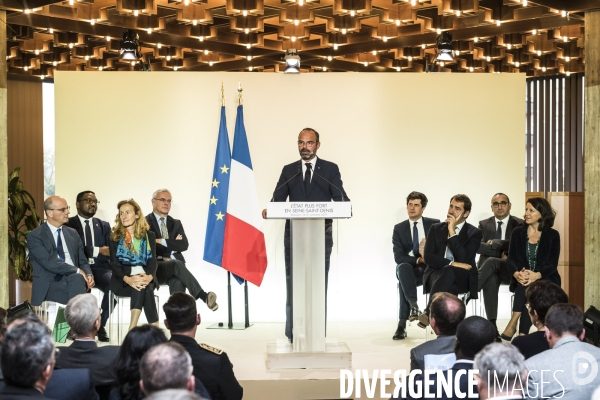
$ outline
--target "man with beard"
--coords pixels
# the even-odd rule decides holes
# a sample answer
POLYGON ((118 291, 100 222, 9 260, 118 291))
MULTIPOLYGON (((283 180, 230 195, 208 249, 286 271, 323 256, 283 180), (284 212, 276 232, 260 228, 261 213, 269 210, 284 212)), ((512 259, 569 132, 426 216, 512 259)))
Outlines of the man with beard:
MULTIPOLYGON (((292 163, 284 166, 271 201, 285 202, 288 197, 290 202, 317 202, 350 201, 344 190, 338 166, 334 163, 317 158, 316 154, 320 146, 319 133, 311 128, 304 128, 299 134, 297 143, 301 160, 292 163)), ((290 227, 290 221, 286 220, 284 239, 285 255, 287 299, 286 304, 286 323, 285 334, 292 341, 292 322, 291 318, 292 302, 292 287, 290 227)), ((333 245, 332 234, 332 219, 325 219, 325 286, 327 291, 328 275, 330 264, 330 257, 333 245)), ((266 209, 262 212, 263 218, 267 218, 266 209)))
POLYGON ((110 263, 108 244, 110 229, 109 223, 94 217, 97 211, 99 202, 96 197, 94 192, 89 190, 78 193, 76 200, 77 215, 69 219, 66 225, 76 230, 79 235, 84 246, 84 253, 87 258, 92 271, 97 288, 103 292, 104 294, 101 304, 101 318, 100 327, 97 333, 98 340, 102 342, 110 341, 105 328, 109 315, 108 287, 112 275, 110 263))

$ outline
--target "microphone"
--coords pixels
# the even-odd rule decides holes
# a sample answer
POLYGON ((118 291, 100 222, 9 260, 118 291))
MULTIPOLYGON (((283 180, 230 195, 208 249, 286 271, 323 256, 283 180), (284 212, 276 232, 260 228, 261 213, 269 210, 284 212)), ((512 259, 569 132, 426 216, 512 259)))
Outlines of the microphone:
POLYGON ((346 201, 344 197, 344 192, 338 187, 322 176, 315 170, 316 171, 313 171, 315 175, 319 176, 322 179, 338 190, 340 192, 342 199, 342 201, 346 201))
POLYGON ((269 201, 272 202, 274 201, 275 193, 279 190, 301 173, 301 166, 298 166, 298 170, 296 174, 295 174, 289 179, 281 185, 275 189, 272 199, 269 201))

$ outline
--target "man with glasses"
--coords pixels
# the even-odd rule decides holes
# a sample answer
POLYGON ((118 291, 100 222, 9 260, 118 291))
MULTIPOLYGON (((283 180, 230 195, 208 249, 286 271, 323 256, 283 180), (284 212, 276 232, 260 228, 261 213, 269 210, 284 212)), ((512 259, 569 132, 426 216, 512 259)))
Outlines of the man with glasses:
MULTIPOLYGON (((302 201, 313 202, 350 201, 344 189, 338 166, 334 163, 317 158, 316 154, 320 146, 319 133, 311 128, 305 128, 299 134, 297 144, 301 159, 290 164, 284 166, 271 201, 286 201, 289 196, 289 201, 293 202, 302 201)), ((287 299, 286 304, 286 324, 285 333, 289 340, 292 341, 292 322, 291 318, 292 300, 292 289, 290 241, 290 221, 286 220, 284 239, 287 299)), ((330 260, 333 245, 332 232, 332 220, 328 218, 325 222, 325 284, 327 289, 330 260)), ((263 218, 267 218, 266 209, 262 211, 263 218)))
POLYGON ((189 245, 188 240, 180 220, 172 218, 169 214, 172 203, 172 195, 168 189, 158 189, 153 193, 152 200, 153 212, 145 216, 151 230, 156 236, 156 251, 158 264, 157 269, 157 277, 159 285, 168 284, 171 294, 178 292, 185 292, 186 288, 195 299, 200 299, 205 302, 209 309, 215 311, 219 308, 216 301, 217 295, 213 292, 205 292, 196 279, 187 268, 182 252, 187 250, 189 245))
POLYGON ((500 284, 510 284, 510 275, 507 269, 506 262, 510 239, 513 229, 523 224, 523 220, 510 215, 511 204, 507 195, 503 193, 496 193, 491 200, 491 209, 494 216, 479 222, 479 228, 484 234, 478 250, 480 257, 477 264, 478 270, 478 291, 483 290, 483 295, 487 318, 491 322, 496 325, 498 306, 498 293, 500 284))
POLYGON ((67 304, 69 300, 78 295, 84 293, 95 285, 94 277, 87 258, 84 253, 82 241, 75 230, 66 226, 70 209, 65 199, 58 196, 51 196, 44 201, 44 209, 47 221, 32 231, 27 236, 27 244, 34 271, 32 291, 32 305, 39 306, 45 300, 53 301, 63 304, 67 304))
POLYGON ((98 218, 94 217, 97 211, 99 202, 96 197, 94 192, 88 190, 79 193, 76 198, 77 215, 69 219, 66 225, 76 230, 84 246, 84 253, 92 270, 97 288, 104 293, 101 305, 102 309, 100 327, 97 333, 98 340, 102 342, 110 342, 105 328, 110 312, 108 297, 108 288, 112 274, 110 264, 108 245, 109 237, 111 229, 109 223, 98 218))

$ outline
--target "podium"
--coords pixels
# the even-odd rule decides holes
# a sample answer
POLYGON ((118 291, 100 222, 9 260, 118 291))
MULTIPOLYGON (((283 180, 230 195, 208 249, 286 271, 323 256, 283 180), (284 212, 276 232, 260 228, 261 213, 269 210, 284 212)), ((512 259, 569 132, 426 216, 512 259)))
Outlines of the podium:
POLYGON ((333 340, 325 341, 326 321, 325 304, 326 300, 325 281, 325 219, 351 218, 351 202, 270 202, 267 206, 267 219, 290 219, 291 228, 292 299, 293 343, 268 344, 267 355, 267 369, 302 368, 330 368, 343 369, 351 368, 351 353, 347 345, 333 340))

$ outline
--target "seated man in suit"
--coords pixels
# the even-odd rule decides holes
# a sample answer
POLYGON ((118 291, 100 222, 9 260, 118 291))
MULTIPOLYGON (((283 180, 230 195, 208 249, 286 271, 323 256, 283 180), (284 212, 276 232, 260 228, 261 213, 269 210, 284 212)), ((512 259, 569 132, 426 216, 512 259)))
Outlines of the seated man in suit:
MULTIPOLYGON (((468 196, 460 193, 451 198, 446 221, 432 226, 427 237, 424 256, 427 267, 424 274, 424 282, 425 290, 431 293, 430 302, 436 292, 447 292, 455 294, 470 292, 472 298, 477 300, 478 292, 478 277, 475 265, 475 258, 482 236, 481 231, 466 222, 471 210, 472 204, 468 196)), ((423 328, 429 325, 429 305, 419 319, 419 326, 423 328)))
POLYGON ((97 334, 99 342, 109 342, 109 338, 105 330, 105 326, 109 317, 110 308, 108 299, 109 285, 112 274, 110 266, 108 243, 110 232, 110 227, 109 223, 94 217, 98 207, 99 202, 96 197, 94 192, 88 190, 81 192, 77 195, 76 201, 77 215, 70 218, 66 225, 76 230, 84 246, 84 251, 93 274, 96 287, 104 293, 101 305, 102 310, 100 328, 97 334))
POLYGON ((417 299, 417 286, 423 285, 423 276, 426 266, 422 255, 427 234, 432 224, 441 222, 437 219, 423 217, 423 213, 427 205, 428 199, 423 193, 412 191, 407 198, 407 211, 409 219, 395 225, 393 233, 393 248, 396 265, 396 275, 399 282, 399 323, 392 340, 398 340, 406 338, 406 322, 417 320, 420 314, 417 299))
POLYGON ((507 343, 493 343, 484 347, 476 356, 474 360, 474 369, 479 371, 474 375, 481 400, 501 399, 505 400, 514 399, 523 399, 527 377, 527 372, 525 366, 524 357, 517 348, 507 343))
POLYGON ((193 374, 199 379, 209 392, 212 400, 240 400, 243 396, 243 389, 234 375, 233 366, 225 352, 204 343, 198 344, 195 339, 197 328, 200 323, 200 316, 197 312, 196 304, 193 297, 185 293, 178 292, 171 295, 167 302, 163 306, 166 318, 164 322, 171 335, 170 341, 178 343, 184 347, 191 357, 193 368, 193 374))
POLYGON ((159 285, 168 284, 171 294, 178 292, 185 292, 186 288, 195 299, 201 298, 212 311, 218 310, 217 297, 214 292, 205 292, 196 279, 186 267, 185 259, 181 253, 188 249, 188 240, 180 220, 175 219, 168 215, 171 209, 172 195, 168 189, 159 189, 153 193, 152 199, 153 213, 147 214, 146 219, 152 232, 156 234, 156 250, 158 263, 157 270, 157 277, 159 285))
POLYGON ((525 364, 529 374, 527 382, 529 398, 537 398, 590 399, 598 381, 598 365, 600 365, 600 349, 588 343, 582 342, 586 334, 583 325, 584 317, 583 312, 574 304, 563 303, 553 305, 547 313, 545 320, 546 339, 551 348, 526 360, 525 364))
POLYGON ((92 271, 88 264, 88 260, 84 253, 81 240, 74 229, 64 226, 68 222, 69 208, 65 199, 57 196, 51 196, 44 201, 44 208, 47 219, 46 223, 42 224, 27 235, 27 245, 34 272, 32 291, 32 305, 39 306, 45 300, 53 301, 64 304, 77 295, 84 293, 95 284, 92 271))
POLYGON ((92 380, 95 386, 103 386, 115 384, 116 380, 113 364, 119 350, 119 346, 106 346, 98 347, 94 339, 100 325, 100 315, 96 298, 91 294, 83 294, 75 297, 69 301, 65 309, 65 319, 75 336, 74 342, 68 347, 61 347, 61 351, 56 363, 56 368, 88 368, 91 373, 92 380))
POLYGON ((142 358, 140 364, 140 387, 143 393, 147 396, 160 391, 170 389, 186 389, 191 392, 194 392, 195 382, 194 374, 192 374, 193 368, 190 356, 182 346, 175 342, 167 342, 156 345, 147 351, 142 358), (170 371, 170 373, 165 373, 165 371, 170 371))
POLYGON ((48 399, 44 395, 48 382, 53 372, 55 361, 55 346, 48 329, 32 312, 16 318, 10 323, 2 343, 1 360, 1 366, 5 385, 0 392, 0 399, 48 399))
POLYGON ((457 297, 449 293, 441 292, 436 294, 431 303, 431 326, 437 337, 435 340, 431 340, 421 344, 413 348, 410 353, 411 365, 411 370, 418 369, 424 372, 425 368, 425 355, 433 354, 438 355, 450 354, 454 352, 454 346, 456 330, 458 326, 465 318, 466 310, 464 303, 457 297))
MULTIPOLYGON (((511 204, 507 195, 503 193, 498 193, 493 196, 491 207, 494 216, 479 222, 479 227, 483 235, 478 252, 480 256, 477 264, 478 270, 478 291, 483 290, 483 295, 487 319, 496 326, 498 306, 498 291, 501 284, 509 285, 510 281, 510 275, 507 268, 506 261, 512 230, 516 227, 522 225, 523 220, 510 215, 511 204)), ((466 303, 471 299, 468 293, 466 303)))

